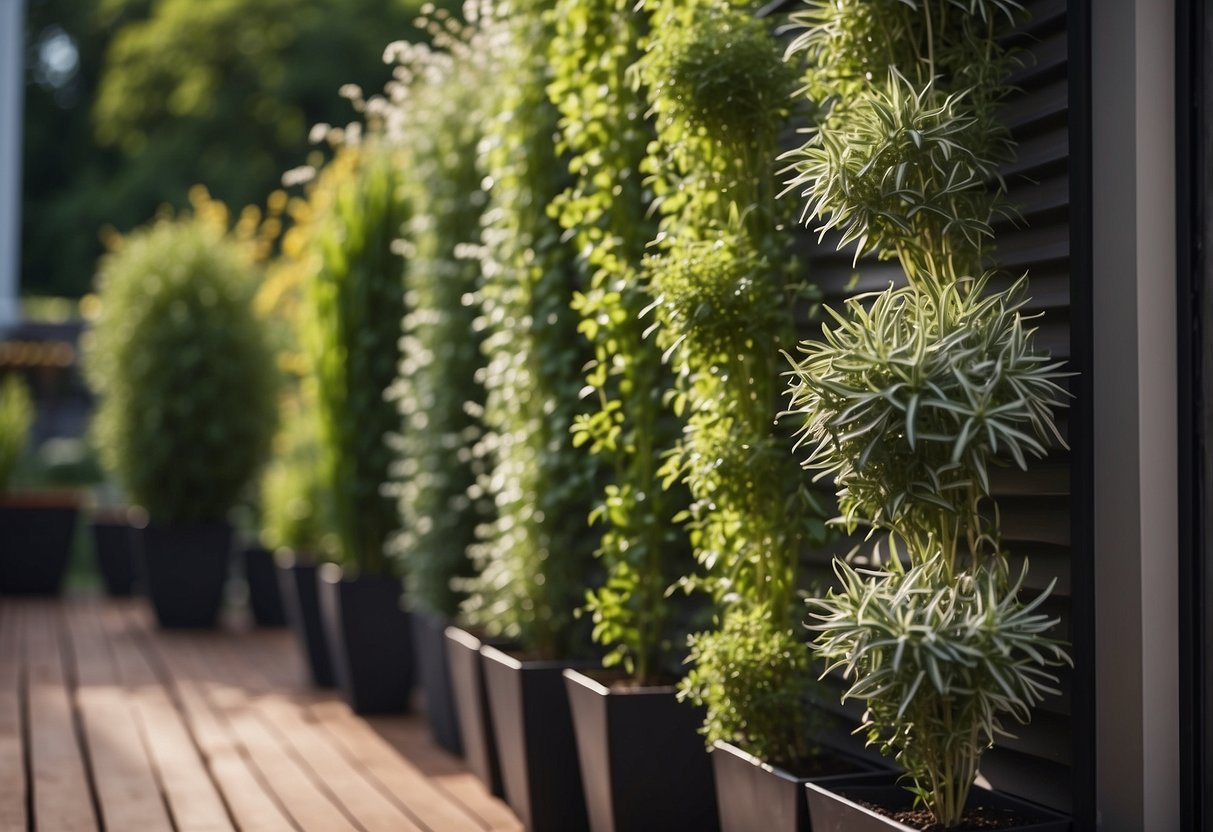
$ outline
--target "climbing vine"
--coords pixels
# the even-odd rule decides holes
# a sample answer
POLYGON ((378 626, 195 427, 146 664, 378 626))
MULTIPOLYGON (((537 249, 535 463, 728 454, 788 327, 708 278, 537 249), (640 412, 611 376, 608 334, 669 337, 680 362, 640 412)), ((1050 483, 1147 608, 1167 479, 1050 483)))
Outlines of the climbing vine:
POLYGON ((579 648, 573 615, 583 596, 596 543, 585 527, 596 487, 595 459, 573 449, 570 428, 579 410, 580 369, 588 359, 577 329, 579 318, 571 304, 578 274, 575 249, 548 215, 548 205, 567 188, 567 165, 554 148, 558 114, 546 95, 551 73, 546 54, 533 46, 552 40, 551 5, 545 0, 518 0, 484 11, 475 46, 491 63, 494 99, 485 123, 479 162, 489 200, 483 217, 479 261, 482 272, 478 326, 483 332, 486 433, 477 448, 492 464, 478 485, 492 497, 497 516, 478 528, 478 541, 470 550, 480 575, 461 584, 470 593, 462 608, 471 623, 518 639, 533 653, 550 657, 571 654, 579 648))

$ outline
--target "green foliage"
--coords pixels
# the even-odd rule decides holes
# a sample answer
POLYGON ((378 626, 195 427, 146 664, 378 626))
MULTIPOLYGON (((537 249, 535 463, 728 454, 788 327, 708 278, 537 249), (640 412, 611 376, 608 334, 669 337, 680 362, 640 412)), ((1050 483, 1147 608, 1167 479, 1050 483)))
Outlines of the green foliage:
POLYGON ((805 466, 836 479, 845 526, 888 535, 887 567, 862 573, 836 560, 840 587, 811 602, 815 652, 852 683, 844 697, 863 700, 868 741, 897 756, 915 782, 913 790, 943 828, 958 827, 981 754, 995 739, 1007 714, 1022 723, 1056 680, 1047 668, 1069 662, 1063 646, 1045 635, 1058 621, 1036 612, 1052 588, 1025 604, 1019 599, 1025 573, 1010 581, 989 479, 989 467, 1043 457, 1051 442, 1064 446, 1053 413, 1065 404, 1060 367, 1034 348, 1032 333, 1023 323, 1026 277, 1000 293, 990 288, 991 219, 1001 212, 1005 187, 996 170, 1013 155, 1009 133, 996 120, 995 108, 1008 91, 1001 81, 1013 61, 999 45, 1019 6, 1009 1, 911 3, 812 0, 799 21, 807 27, 791 48, 815 61, 805 88, 825 116, 794 158, 792 185, 807 199, 806 218, 840 232, 841 245, 899 260, 909 286, 851 299, 820 341, 805 343, 792 363, 791 410, 803 419, 802 440, 810 446, 805 466))
POLYGON ((534 46, 550 42, 549 5, 542 0, 521 0, 492 8, 483 15, 475 49, 490 62, 495 100, 486 122, 480 162, 490 200, 482 226, 480 260, 484 282, 478 296, 483 312, 478 325, 484 331, 485 437, 477 448, 491 460, 492 471, 480 484, 493 498, 497 516, 478 530, 479 542, 470 550, 480 574, 461 586, 471 592, 462 610, 472 624, 517 638, 534 653, 547 656, 568 655, 581 648, 572 616, 585 592, 596 541, 584 528, 596 488, 595 459, 572 448, 570 429, 577 412, 580 369, 588 359, 577 331, 578 316, 570 307, 577 275, 574 250, 547 214, 547 207, 567 186, 566 165, 552 145, 558 115, 545 94, 551 72, 545 54, 534 46))
POLYGON ((14 471, 24 451, 35 414, 33 402, 28 387, 18 375, 8 375, 0 386, 0 494, 7 489, 14 471))
POLYGON ((893 559, 890 571, 859 572, 841 560, 834 561, 841 588, 814 602, 815 653, 828 663, 827 672, 839 668, 852 685, 843 697, 864 700, 866 707, 862 729, 870 742, 896 758, 915 783, 914 791, 939 819, 960 819, 971 782, 975 779, 981 752, 1007 733, 1002 724, 1006 715, 1026 725, 1032 708, 1050 694, 1057 695, 1057 678, 1045 668, 1070 663, 1062 643, 1046 636, 1058 621, 1037 611, 1048 591, 1026 604, 1019 601, 1027 566, 1012 584, 998 568, 979 568, 954 576, 944 571, 945 562, 938 558, 902 571, 893 559))
POLYGON ((642 181, 641 166, 654 130, 645 118, 646 96, 627 76, 641 55, 649 17, 627 0, 559 0, 554 13, 555 32, 550 51, 554 74, 547 93, 560 112, 560 135, 573 181, 551 207, 561 225, 573 233, 583 277, 571 304, 581 318, 578 328, 594 347, 582 394, 596 409, 579 415, 573 425, 573 441, 610 467, 612 478, 589 519, 604 528, 597 555, 606 571, 605 583, 589 592, 586 607, 593 621, 593 640, 610 647, 604 665, 620 665, 642 685, 651 682, 670 665, 672 603, 665 591, 682 572, 686 540, 668 523, 683 501, 681 495, 662 489, 658 471, 663 453, 675 443, 677 426, 661 403, 672 382, 656 344, 645 336, 641 313, 649 301, 647 273, 641 266, 645 248, 658 229, 647 208, 652 195, 642 181))
POLYGON ((711 713, 703 732, 709 744, 719 740, 745 747, 752 754, 771 764, 787 764, 802 760, 813 750, 808 741, 809 719, 803 703, 810 680, 808 652, 793 627, 782 625, 787 615, 761 605, 749 606, 738 604, 725 610, 718 630, 695 634, 689 642, 694 666, 681 685, 684 695, 697 705, 707 706, 711 713))
POLYGON ((262 475, 260 492, 261 542, 271 550, 281 548, 327 558, 336 556, 337 545, 332 532, 331 495, 322 476, 319 429, 315 402, 302 392, 280 400, 280 428, 273 441, 271 457, 262 475))
POLYGON ((26 286, 36 291, 76 295, 85 292, 101 248, 97 232, 107 224, 126 231, 147 220, 163 203, 184 207, 187 188, 199 181, 231 205, 255 204, 276 187, 282 172, 308 160, 308 126, 348 121, 348 105, 333 94, 343 82, 378 88, 388 76, 380 57, 387 40, 417 34, 411 25, 421 0, 129 0, 100 3, 92 0, 40 0, 27 4, 28 83, 24 178, 22 269, 26 286), (39 58, 42 48, 62 33, 75 47, 79 61, 69 77, 49 72, 39 58))
POLYGON ((93 424, 103 462, 137 503, 147 508, 153 522, 169 526, 220 522, 266 456, 274 422, 275 379, 272 356, 249 302, 259 276, 247 249, 199 218, 164 219, 129 236, 101 262, 99 279, 100 311, 84 347, 89 384, 102 397, 93 424))
POLYGON ((463 251, 477 242, 481 215, 486 201, 476 160, 486 76, 469 43, 474 29, 459 27, 440 16, 430 23, 435 48, 401 46, 396 62, 409 76, 387 90, 393 113, 385 118, 400 127, 391 140, 407 148, 410 158, 410 192, 415 212, 408 234, 412 243, 401 363, 397 379, 390 391, 402 418, 402 432, 394 441, 399 454, 394 468, 401 528, 389 550, 404 563, 413 604, 451 617, 457 615, 462 596, 452 585, 452 579, 470 576, 473 567, 466 550, 475 542, 475 528, 492 517, 492 504, 476 481, 488 471, 473 449, 482 434, 483 386, 476 376, 483 364, 475 318, 481 313, 472 298, 479 280, 479 263, 463 251))
POLYGON ((717 632, 693 636, 691 659, 697 666, 680 685, 680 695, 706 705, 705 737, 731 739, 758 753, 770 752, 782 760, 802 751, 799 697, 806 682, 807 649, 791 635, 800 551, 807 537, 824 529, 789 455, 791 441, 776 432, 779 348, 790 338, 790 297, 799 290, 775 264, 789 262, 785 238, 777 233, 771 173, 794 76, 780 63, 778 46, 763 25, 743 13, 712 2, 689 10, 669 3, 658 10, 652 41, 638 68, 656 118, 657 138, 645 163, 663 217, 656 252, 646 260, 657 340, 677 380, 671 406, 685 421, 684 435, 659 472, 667 484, 685 483, 692 505, 674 518, 684 525, 704 574, 684 579, 684 586, 704 588, 725 609, 717 632), (787 681, 787 697, 753 694, 769 677, 787 681), (752 638, 738 629, 747 622, 758 627, 752 638))
POLYGON ((345 148, 333 163, 330 199, 313 235, 315 265, 306 289, 311 314, 305 340, 316 390, 320 427, 322 478, 332 498, 334 524, 341 561, 367 575, 385 575, 390 571, 383 547, 397 525, 396 508, 382 486, 388 482, 393 455, 386 438, 399 428, 396 408, 383 394, 393 381, 400 358, 400 323, 404 310, 404 264, 394 247, 410 214, 398 158, 372 145, 345 148))
POLYGON ((1043 458, 1050 440, 1064 445, 1051 413, 1065 404, 1065 393, 1056 383, 1059 367, 1033 348, 1033 330, 1025 328, 1019 312, 1026 300, 1024 279, 1005 292, 988 292, 986 278, 941 286, 927 281, 923 292, 901 287, 850 299, 820 340, 804 342, 791 374, 790 406, 806 416, 801 437, 812 451, 804 466, 835 479, 842 513, 850 532, 861 522, 892 531, 909 543, 911 556, 943 553, 949 570, 975 565, 986 555, 997 552, 997 538, 982 510, 990 495, 989 468, 1009 458, 1024 468, 1029 458, 1043 458))

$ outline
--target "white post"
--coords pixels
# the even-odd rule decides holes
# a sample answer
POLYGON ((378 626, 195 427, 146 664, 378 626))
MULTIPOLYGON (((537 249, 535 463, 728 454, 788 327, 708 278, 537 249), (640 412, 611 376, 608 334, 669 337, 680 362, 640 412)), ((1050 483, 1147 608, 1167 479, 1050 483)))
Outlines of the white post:
POLYGON ((18 287, 20 258, 20 227, 22 176, 22 151, 24 84, 24 0, 0 0, 0 334, 19 323, 18 287))
POLYGON ((1175 26, 1173 0, 1092 0, 1093 236, 1095 567, 1098 794, 1100 832, 1180 829, 1178 683, 1177 357, 1176 352, 1175 26))

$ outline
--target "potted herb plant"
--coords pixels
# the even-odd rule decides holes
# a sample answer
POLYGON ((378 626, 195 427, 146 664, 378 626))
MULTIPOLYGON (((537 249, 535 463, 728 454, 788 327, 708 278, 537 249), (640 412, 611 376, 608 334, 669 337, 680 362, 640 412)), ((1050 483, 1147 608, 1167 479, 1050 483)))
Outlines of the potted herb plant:
POLYGON ((29 388, 21 377, 15 374, 6 376, 0 384, 0 594, 58 595, 69 560, 80 503, 79 497, 75 492, 64 490, 34 490, 13 488, 14 474, 25 452, 35 415, 35 407, 29 388))
POLYGON ((402 711, 407 708, 413 673, 409 630, 401 602, 401 583, 384 548, 397 523, 395 506, 385 490, 393 455, 385 439, 399 424, 395 406, 383 396, 395 377, 399 359, 400 320, 404 311, 404 262, 395 249, 409 214, 398 158, 374 142, 342 147, 332 162, 331 193, 311 237, 316 262, 305 288, 309 312, 304 339, 317 405, 321 478, 328 492, 339 564, 325 564, 318 574, 321 611, 338 683, 349 704, 359 713, 402 711))
POLYGON ((136 503, 147 510, 149 523, 142 529, 143 575, 160 625, 167 627, 208 627, 215 623, 227 575, 231 533, 226 515, 265 457, 273 428, 275 379, 269 347, 249 304, 259 276, 249 250, 226 233, 226 212, 212 210, 205 214, 161 220, 126 237, 101 263, 98 290, 101 309, 86 337, 85 352, 87 377, 100 399, 93 426, 102 461, 136 503))
POLYGON ((659 246, 648 261, 656 337, 677 377, 673 404, 686 423, 680 446, 667 460, 663 476, 686 484, 693 502, 682 516, 702 569, 687 585, 707 591, 719 607, 714 627, 695 634, 679 696, 704 709, 702 732, 710 744, 721 827, 725 830, 805 830, 807 825, 802 786, 808 777, 856 771, 856 762, 823 752, 815 740, 804 703, 811 681, 808 650, 795 628, 801 548, 825 537, 823 514, 788 458, 791 441, 772 427, 778 410, 779 347, 791 343, 791 303, 812 289, 793 280, 785 239, 778 229, 772 173, 794 79, 764 21, 722 5, 706 4, 693 10, 670 8, 661 13, 641 69, 649 88, 659 141, 648 165, 664 218, 659 246))
MULTIPOLYGON (((836 482, 843 525, 883 540, 866 568, 836 559, 837 587, 811 602, 814 652, 851 684, 844 696, 864 702, 867 742, 896 757, 913 785, 878 792, 810 787, 809 801, 815 824, 850 829, 960 828, 986 814, 1006 814, 1002 801, 973 787, 981 754, 1003 733, 1006 719, 1023 722, 1057 682, 1051 668, 1069 661, 1062 644, 1047 635, 1056 622, 1039 610, 1049 591, 1024 600, 1025 567, 1017 574, 1007 565, 988 469, 997 464, 1025 465, 1063 442, 1053 416, 1065 403, 1058 366, 1036 348, 1023 315, 1026 277, 1001 290, 993 284, 991 219, 1002 211, 1003 184, 996 171, 1012 154, 1011 136, 995 119, 1008 63, 1002 35, 1018 5, 997 1, 954 5, 811 2, 799 18, 805 28, 791 49, 810 61, 809 89, 825 104, 822 122, 794 157, 794 187, 808 200, 806 215, 839 232, 842 245, 899 261, 907 284, 850 299, 817 341, 804 342, 792 363, 791 410, 801 420, 807 467, 836 482), (851 12, 858 11, 896 37, 870 38, 851 12), (882 807, 879 816, 856 801, 882 807)), ((1069 820, 1023 804, 1015 828, 1065 830, 1069 820)))
POLYGON ((641 172, 649 144, 655 138, 645 89, 628 80, 643 52, 651 13, 628 2, 567 0, 557 4, 555 34, 549 51, 554 74, 547 93, 561 115, 560 128, 572 181, 552 207, 557 218, 574 238, 583 275, 572 305, 580 316, 579 329, 594 349, 582 395, 594 408, 574 421, 572 442, 602 462, 610 477, 589 520, 603 530, 596 555, 603 572, 600 585, 589 591, 584 611, 591 618, 593 639, 608 650, 601 668, 564 670, 591 830, 615 830, 714 829, 717 824, 711 767, 697 728, 702 714, 677 702, 676 689, 685 631, 702 599, 667 590, 694 567, 686 534, 669 520, 686 507, 685 489, 662 487, 661 463, 678 438, 679 420, 663 404, 674 383, 642 313, 652 300, 643 254, 659 228, 648 207, 653 195, 641 172))

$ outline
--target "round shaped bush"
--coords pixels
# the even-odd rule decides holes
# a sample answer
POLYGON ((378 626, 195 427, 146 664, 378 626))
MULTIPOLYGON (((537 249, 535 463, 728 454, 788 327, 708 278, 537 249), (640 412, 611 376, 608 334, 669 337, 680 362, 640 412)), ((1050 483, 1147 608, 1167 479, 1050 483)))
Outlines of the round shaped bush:
POLYGON ((195 219, 163 220, 126 238, 119 249, 102 259, 99 284, 100 312, 86 344, 86 369, 91 386, 102 397, 93 424, 104 465, 116 474, 135 501, 146 508, 154 524, 182 526, 220 522, 266 455, 274 421, 275 376, 270 349, 249 304, 258 275, 247 252, 222 232, 195 219))

